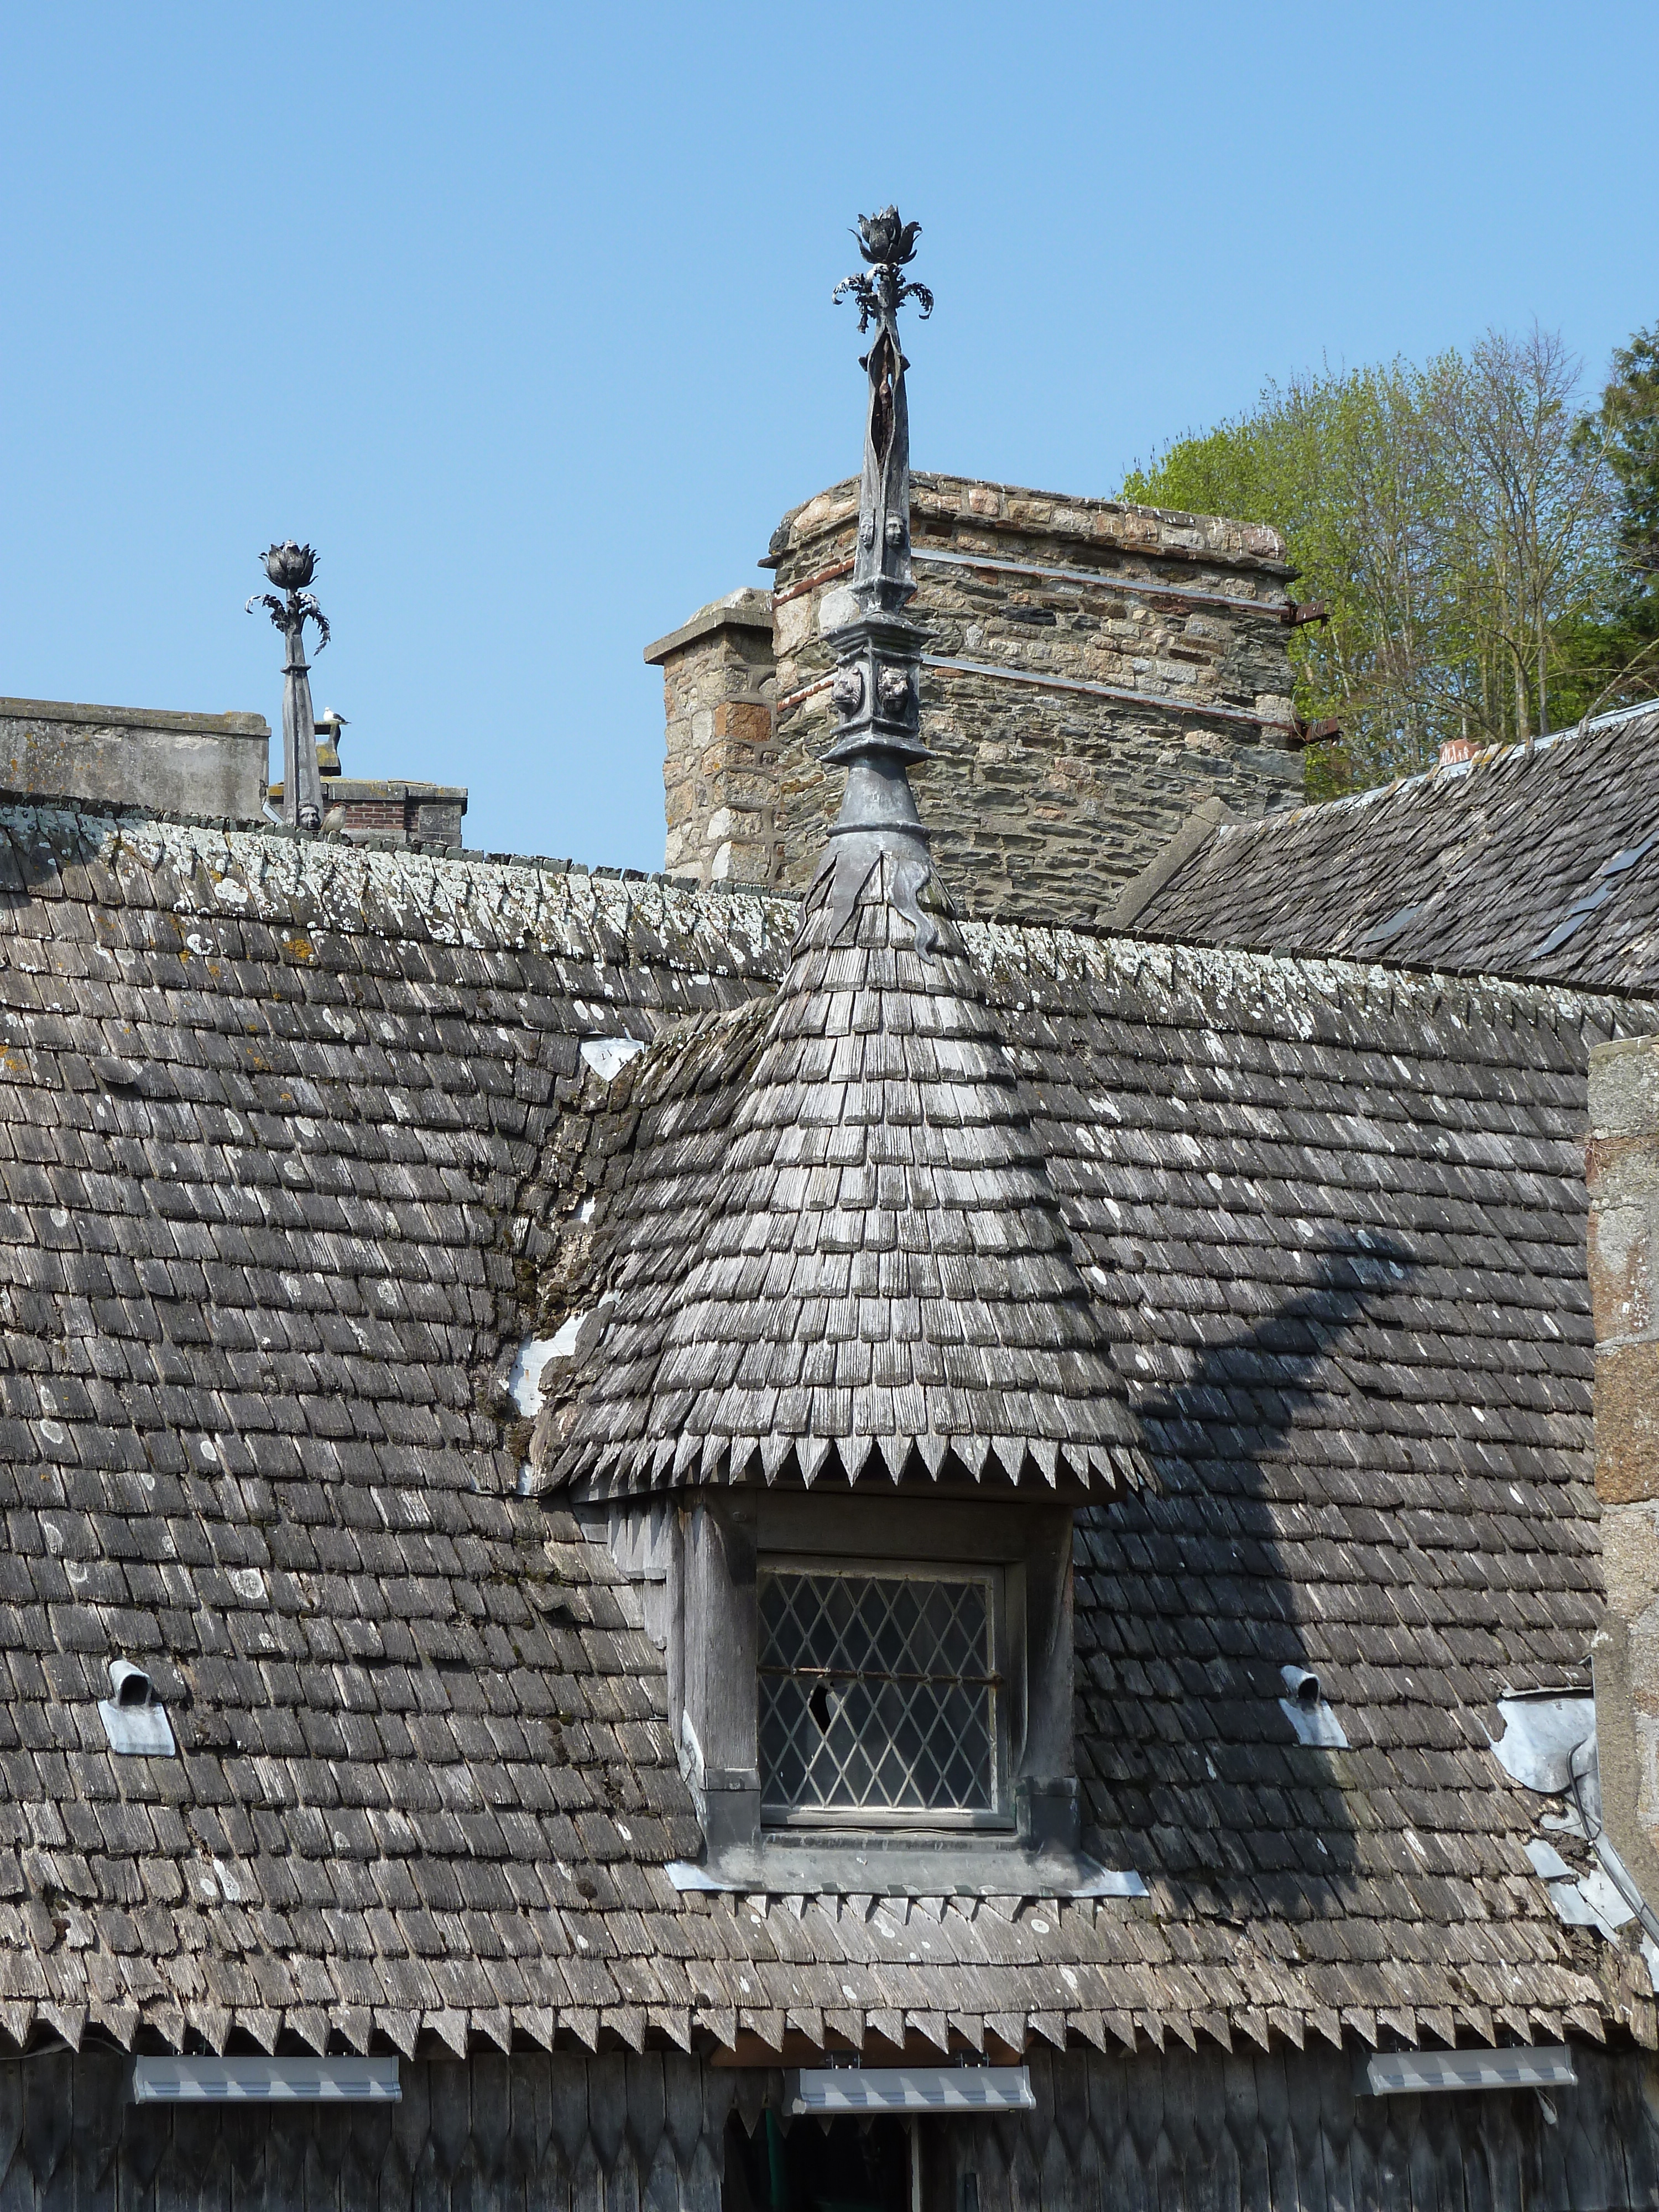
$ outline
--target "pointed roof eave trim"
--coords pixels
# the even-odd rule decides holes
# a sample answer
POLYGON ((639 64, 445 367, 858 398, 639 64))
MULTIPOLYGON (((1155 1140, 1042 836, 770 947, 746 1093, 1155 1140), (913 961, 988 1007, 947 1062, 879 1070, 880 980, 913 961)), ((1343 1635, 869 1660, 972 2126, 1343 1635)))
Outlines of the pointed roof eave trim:
POLYGON ((1127 1443, 1057 1445, 1051 1438, 942 1437, 932 1434, 832 1438, 819 1437, 681 1436, 677 1444, 638 1443, 568 1448, 536 1484, 537 1491, 580 1488, 593 1495, 617 1496, 641 1487, 656 1490, 741 1486, 758 1481, 765 1486, 814 1486, 833 1460, 836 1474, 851 1487, 900 1487, 921 1477, 933 1484, 955 1480, 995 1490, 1032 1487, 1052 1492, 1066 1485, 1086 1492, 1141 1486, 1150 1471, 1143 1447, 1127 1443))

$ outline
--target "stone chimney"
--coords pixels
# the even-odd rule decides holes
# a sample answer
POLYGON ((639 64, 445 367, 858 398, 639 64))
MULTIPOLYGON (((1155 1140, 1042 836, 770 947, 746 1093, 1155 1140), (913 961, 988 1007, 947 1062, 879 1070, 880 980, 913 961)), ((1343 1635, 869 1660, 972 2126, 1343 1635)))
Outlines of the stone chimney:
MULTIPOLYGON (((937 859, 959 911, 1060 921, 1107 921, 1120 895, 1206 800, 1236 818, 1300 802, 1304 779, 1287 644, 1295 624, 1316 612, 1294 602, 1283 540, 1267 527, 938 476, 911 477, 912 617, 925 632, 921 698, 935 763, 915 771, 937 859)), ((849 479, 791 513, 775 534, 764 565, 776 571, 774 593, 734 592, 647 650, 665 675, 669 870, 803 890, 841 799, 842 775, 820 764, 831 732, 830 630, 846 617, 859 489, 849 479)))
MULTIPOLYGON (((1286 590, 1293 574, 1279 533, 1263 526, 919 472, 912 477, 912 547, 918 591, 909 612, 928 634, 923 667, 923 711, 936 765, 917 770, 916 787, 943 876, 962 911, 1060 921, 1101 920, 1201 801, 1214 798, 1237 817, 1301 800, 1303 774, 1287 646, 1299 610, 1286 590)), ((788 515, 772 541, 785 886, 804 882, 839 799, 839 783, 816 769, 830 725, 828 628, 851 560, 859 487, 849 481, 788 515)))
POLYGON ((700 610, 684 626, 646 648, 645 661, 663 669, 665 715, 666 872, 713 881, 763 887, 779 880, 782 854, 776 827, 777 785, 773 702, 775 690, 771 597, 766 592, 744 587, 700 610))
POLYGON ((1600 1508, 1607 1608, 1593 1650, 1601 1814, 1606 1833, 1647 1900, 1659 1903, 1659 1038, 1638 1038, 1601 1046, 1591 1051, 1587 1172, 1589 1189, 1589 1271, 1595 1328, 1595 1481, 1600 1508))

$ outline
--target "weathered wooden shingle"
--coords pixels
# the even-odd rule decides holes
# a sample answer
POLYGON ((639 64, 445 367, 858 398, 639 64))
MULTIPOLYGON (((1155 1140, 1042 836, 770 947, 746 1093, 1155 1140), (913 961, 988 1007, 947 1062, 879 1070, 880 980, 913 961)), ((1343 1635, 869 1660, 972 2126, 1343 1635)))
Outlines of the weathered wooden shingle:
POLYGON ((1659 708, 1649 708, 1530 744, 1502 748, 1346 799, 1219 827, 1135 914, 1135 933, 1176 941, 1343 957, 1388 965, 1468 974, 1486 973, 1652 995, 1659 985, 1659 708))
POLYGON ((1078 1534, 1079 1753, 1092 1848, 1146 1876, 1150 1902, 681 1896, 664 1869, 700 1841, 668 1735, 663 1663, 608 1553, 547 1501, 517 1496, 519 1428, 492 1392, 582 1202, 626 1182, 641 1140, 688 1181, 718 1176, 796 916, 787 905, 509 866, 301 846, 285 837, 97 820, 43 807, 0 812, 0 2030, 227 2046, 733 2043, 740 2035, 1172 2045, 1242 2037, 1553 2035, 1651 2023, 1640 1956, 1559 1922, 1523 1852, 1538 1805, 1507 1783, 1486 1746, 1501 1686, 1582 1681, 1601 1593, 1589 1463, 1590 1358, 1579 1155, 1587 1047, 1646 1009, 1532 985, 1480 985, 987 927, 962 932, 1018 1103, 1070 1259, 1153 1463, 1152 1481, 1084 1510, 1078 1534), (177 1760, 112 1757, 95 1708, 116 1655, 151 1672, 179 1741, 177 1760), (1316 1667, 1350 1739, 1346 1753, 1298 1745, 1277 1702, 1285 1662, 1316 1667), (665 1035, 600 1096, 581 1037, 665 1035))

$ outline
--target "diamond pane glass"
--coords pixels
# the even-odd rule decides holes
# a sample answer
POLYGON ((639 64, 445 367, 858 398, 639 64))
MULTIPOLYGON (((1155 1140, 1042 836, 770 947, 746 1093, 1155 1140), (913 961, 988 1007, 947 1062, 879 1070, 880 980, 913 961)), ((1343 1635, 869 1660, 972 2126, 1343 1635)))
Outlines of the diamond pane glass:
POLYGON ((769 1816, 810 1810, 881 1813, 994 1810, 994 1679, 991 1584, 979 1577, 930 1578, 853 1571, 763 1570, 760 1577, 759 1751, 763 1806, 769 1816))

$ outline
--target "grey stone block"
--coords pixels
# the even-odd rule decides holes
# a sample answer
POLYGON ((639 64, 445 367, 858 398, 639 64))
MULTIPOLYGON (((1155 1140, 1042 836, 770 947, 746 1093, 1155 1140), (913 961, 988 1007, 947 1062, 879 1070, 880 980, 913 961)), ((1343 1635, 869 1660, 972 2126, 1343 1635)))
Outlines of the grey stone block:
POLYGON ((257 821, 263 812, 270 733, 264 718, 256 714, 201 714, 0 697, 0 785, 25 795, 98 800, 216 819, 257 821))

